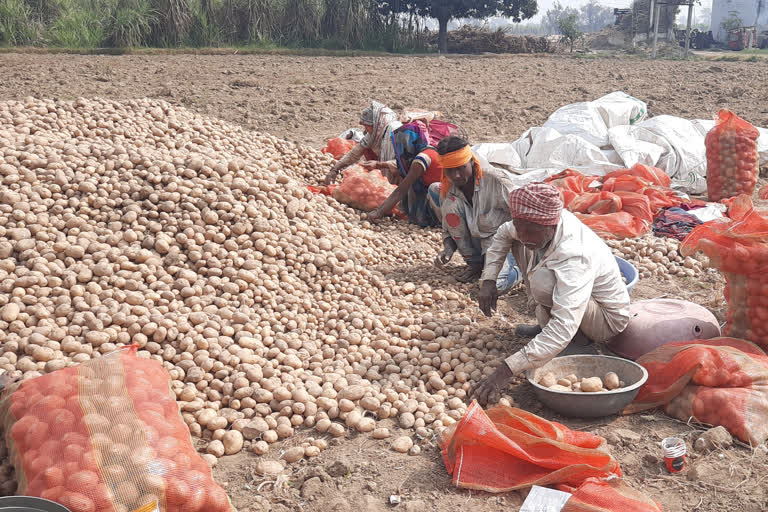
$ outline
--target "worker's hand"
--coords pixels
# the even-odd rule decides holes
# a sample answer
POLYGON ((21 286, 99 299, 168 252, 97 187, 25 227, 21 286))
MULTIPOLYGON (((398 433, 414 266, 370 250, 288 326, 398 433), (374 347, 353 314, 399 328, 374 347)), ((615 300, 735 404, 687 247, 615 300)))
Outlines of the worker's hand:
POLYGON ((365 169, 369 171, 376 169, 380 168, 379 167, 380 162, 373 160, 367 160, 360 162, 360 166, 365 169))
POLYGON ((451 259, 455 251, 448 247, 444 247, 443 251, 440 251, 435 259, 434 264, 436 266, 441 267, 447 264, 451 259))
POLYGON ((482 380, 476 384, 472 391, 472 395, 478 402, 481 406, 485 407, 489 404, 494 404, 498 402, 501 397, 502 392, 514 375, 508 365, 503 361, 490 376, 482 380))
POLYGON ((482 281, 482 282, 478 296, 479 309, 487 316, 490 317, 496 309, 497 304, 498 294, 495 281, 489 280, 482 281))
POLYGON ((384 216, 384 215, 378 208, 368 213, 367 214, 367 220, 371 222, 375 222, 381 220, 384 216))
POLYGON ((335 181, 337 176, 339 172, 337 168, 332 168, 328 173, 325 179, 324 183, 326 186, 331 185, 335 181))

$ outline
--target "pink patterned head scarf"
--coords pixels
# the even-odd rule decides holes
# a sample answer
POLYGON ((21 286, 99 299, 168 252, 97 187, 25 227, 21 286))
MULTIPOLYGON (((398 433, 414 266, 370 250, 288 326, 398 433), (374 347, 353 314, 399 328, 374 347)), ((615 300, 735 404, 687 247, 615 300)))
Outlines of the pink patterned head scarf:
POLYGON ((531 183, 515 190, 510 193, 510 209, 512 218, 524 220, 537 224, 547 226, 557 225, 559 221, 564 205, 561 193, 556 187, 546 183, 531 183))
POLYGON ((372 127, 372 132, 366 135, 361 144, 365 147, 370 149, 378 155, 380 152, 382 141, 390 124, 399 120, 395 112, 381 103, 374 100, 369 107, 362 111, 360 118, 360 122, 372 127))

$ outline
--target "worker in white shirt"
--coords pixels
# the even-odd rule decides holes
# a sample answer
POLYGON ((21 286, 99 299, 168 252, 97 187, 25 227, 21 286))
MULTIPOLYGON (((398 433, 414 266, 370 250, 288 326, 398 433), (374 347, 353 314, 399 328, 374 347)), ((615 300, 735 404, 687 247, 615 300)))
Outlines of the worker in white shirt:
POLYGON ((569 212, 564 210, 562 196, 555 186, 535 182, 510 193, 510 209, 513 220, 500 226, 487 253, 479 297, 479 308, 489 317, 495 308, 498 295, 495 284, 496 277, 508 253, 512 252, 521 270, 529 299, 535 303, 538 326, 518 325, 516 335, 534 338, 523 349, 510 356, 490 376, 478 383, 473 391, 480 405, 497 402, 501 392, 513 376, 543 365, 562 352, 578 334, 592 341, 603 342, 623 331, 628 324, 630 299, 615 259, 607 245, 590 229, 569 212))

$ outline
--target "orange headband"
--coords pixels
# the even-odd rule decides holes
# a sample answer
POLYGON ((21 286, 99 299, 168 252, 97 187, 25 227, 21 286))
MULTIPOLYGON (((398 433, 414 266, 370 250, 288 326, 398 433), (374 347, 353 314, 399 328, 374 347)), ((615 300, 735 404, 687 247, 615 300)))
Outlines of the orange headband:
MULTIPOLYGON (((482 176, 482 172, 479 161, 473 153, 470 146, 467 145, 460 149, 443 155, 438 155, 439 163, 443 169, 448 169, 460 167, 472 160, 474 163, 475 179, 477 184, 482 176)), ((440 194, 441 198, 445 198, 451 186, 451 183, 443 171, 440 188, 440 194)))

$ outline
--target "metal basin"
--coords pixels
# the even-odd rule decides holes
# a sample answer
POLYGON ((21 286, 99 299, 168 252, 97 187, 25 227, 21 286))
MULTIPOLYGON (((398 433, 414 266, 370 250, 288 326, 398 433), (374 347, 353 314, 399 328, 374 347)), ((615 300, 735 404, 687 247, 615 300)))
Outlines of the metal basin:
POLYGON ((567 417, 593 418, 617 414, 636 397, 641 386, 646 382, 648 375, 646 369, 635 362, 613 356, 591 355, 572 355, 555 358, 540 368, 528 371, 526 375, 529 382, 534 388, 537 398, 549 408, 567 417), (551 390, 538 384, 538 380, 548 372, 553 372, 557 378, 572 374, 582 377, 603 376, 609 372, 615 372, 627 386, 621 389, 596 393, 568 392, 551 390))
POLYGON ((8 497, 0 497, 0 512, 72 512, 67 508, 54 502, 40 498, 24 496, 12 496, 8 497))

